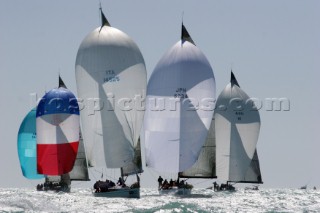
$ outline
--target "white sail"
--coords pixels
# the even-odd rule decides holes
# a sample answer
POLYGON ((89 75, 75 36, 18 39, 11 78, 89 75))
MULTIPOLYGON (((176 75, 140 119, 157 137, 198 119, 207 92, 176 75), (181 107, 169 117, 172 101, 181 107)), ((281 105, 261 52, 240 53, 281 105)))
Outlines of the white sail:
POLYGON ((75 163, 70 173, 69 171, 70 179, 71 181, 75 180, 76 181, 89 181, 88 167, 86 157, 83 140, 81 133, 80 131, 79 143, 78 150, 75 163))
POLYGON ((135 157, 135 150, 138 144, 138 140, 143 119, 144 111, 139 105, 146 92, 146 71, 143 57, 138 47, 130 37, 121 31, 110 26, 108 22, 105 22, 102 27, 97 28, 84 39, 79 48, 76 60, 76 77, 78 96, 84 103, 81 113, 81 118, 84 138, 89 165, 103 166, 107 165, 108 168, 120 168, 134 161, 135 157))
POLYGON ((216 176, 216 171, 215 166, 216 168, 215 155, 216 151, 215 134, 215 128, 214 124, 215 124, 214 118, 213 117, 210 127, 206 140, 205 144, 202 146, 200 154, 197 161, 196 162, 192 167, 180 173, 179 172, 179 177, 192 178, 215 178, 216 176))
POLYGON ((147 166, 163 172, 173 172, 177 173, 189 168, 196 162, 202 147, 205 142, 210 125, 213 113, 215 94, 215 81, 212 68, 205 56, 193 42, 183 25, 182 26, 182 39, 175 44, 172 48, 167 51, 158 63, 153 72, 148 83, 147 91, 146 110, 144 123, 145 135, 146 161, 147 166))
POLYGON ((259 158, 258 157, 257 150, 255 150, 255 152, 250 164, 250 166, 246 173, 244 180, 240 182, 251 183, 263 183, 262 180, 262 178, 260 168, 259 158))
POLYGON ((218 98, 216 104, 215 115, 216 149, 216 169, 218 178, 223 180, 239 182, 244 180, 254 155, 258 138, 260 127, 260 118, 259 113, 254 104, 249 97, 240 87, 232 73, 231 81, 221 93, 218 98))

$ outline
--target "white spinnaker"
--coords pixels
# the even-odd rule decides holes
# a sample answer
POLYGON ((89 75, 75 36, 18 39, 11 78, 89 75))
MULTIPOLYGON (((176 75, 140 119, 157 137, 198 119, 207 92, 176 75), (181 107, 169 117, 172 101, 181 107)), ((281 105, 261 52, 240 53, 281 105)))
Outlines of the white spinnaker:
POLYGON ((163 172, 180 172, 192 166, 196 161, 207 136, 213 113, 215 94, 215 81, 212 68, 204 55, 198 47, 188 41, 181 40, 174 45, 162 58, 158 63, 152 74, 148 83, 147 91, 146 110, 144 123, 145 135, 146 161, 147 166, 163 172))
POLYGON ((130 37, 118 29, 108 26, 104 26, 96 29, 85 38, 79 48, 76 61, 76 77, 78 93, 78 97, 84 101, 84 106, 81 112, 81 117, 83 132, 83 136, 85 143, 89 165, 104 166, 105 161, 108 168, 118 168, 124 166, 134 158, 134 149, 137 144, 143 119, 144 112, 141 107, 135 106, 140 104, 141 97, 145 97, 146 89, 146 71, 143 57, 138 47, 130 37))
POLYGON ((243 181, 248 170, 256 148, 260 127, 260 118, 259 113, 247 94, 238 86, 235 84, 229 83, 219 96, 216 103, 215 115, 216 149, 216 165, 217 175, 219 179, 231 181, 243 181))

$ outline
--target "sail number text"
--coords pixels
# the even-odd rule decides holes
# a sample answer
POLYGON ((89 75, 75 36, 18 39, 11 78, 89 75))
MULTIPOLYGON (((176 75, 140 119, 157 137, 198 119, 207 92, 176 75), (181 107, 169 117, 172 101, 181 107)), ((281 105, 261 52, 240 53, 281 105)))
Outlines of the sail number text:
POLYGON ((186 98, 188 98, 188 96, 186 92, 187 92, 187 89, 185 88, 177 88, 174 94, 174 98, 183 98, 181 99, 186 98))
POLYGON ((241 116, 245 115, 244 114, 244 112, 235 112, 235 115, 238 116, 237 119, 238 120, 240 121, 241 120, 241 116))
POLYGON ((120 81, 120 79, 118 75, 117 77, 114 70, 106 70, 105 73, 105 75, 103 79, 104 82, 116 82, 120 81))

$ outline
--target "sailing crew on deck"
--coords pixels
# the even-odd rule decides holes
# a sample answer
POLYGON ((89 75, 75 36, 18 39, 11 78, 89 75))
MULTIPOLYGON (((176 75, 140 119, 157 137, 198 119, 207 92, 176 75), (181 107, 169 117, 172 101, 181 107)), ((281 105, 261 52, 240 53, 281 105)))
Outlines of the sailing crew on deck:
POLYGON ((108 184, 109 188, 116 186, 115 185, 115 183, 111 180, 109 180, 108 184))
POLYGON ((172 179, 172 177, 169 182, 169 186, 172 188, 174 183, 172 179))
POLYGON ((98 182, 97 180, 93 187, 94 188, 96 193, 99 192, 101 192, 100 186, 100 182, 102 181, 98 180, 98 182))
POLYGON ((184 180, 181 180, 178 186, 180 188, 184 188, 185 184, 184 180))
POLYGON ((120 186, 123 186, 124 185, 124 181, 123 181, 122 177, 119 177, 117 184, 120 186))
POLYGON ((213 183, 214 187, 214 191, 218 191, 219 189, 219 183, 218 185, 216 181, 214 182, 213 183))
POLYGON ((168 179, 165 179, 162 185, 162 189, 168 189, 169 188, 169 184, 167 180, 168 179))
POLYGON ((158 185, 159 183, 158 188, 161 188, 163 179, 160 175, 158 179, 158 185))

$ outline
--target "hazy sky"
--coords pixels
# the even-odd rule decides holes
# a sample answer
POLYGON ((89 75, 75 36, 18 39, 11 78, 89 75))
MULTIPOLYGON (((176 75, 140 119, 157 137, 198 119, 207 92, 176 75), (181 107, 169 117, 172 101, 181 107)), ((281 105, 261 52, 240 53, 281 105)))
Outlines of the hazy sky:
MULTIPOLYGON (((298 187, 304 184, 320 186, 320 155, 319 126, 320 102, 317 94, 320 90, 318 81, 320 64, 320 0, 271 0, 265 1, 243 0, 205 0, 201 1, 183 0, 139 1, 102 1, 102 7, 111 25, 128 34, 138 45, 144 57, 149 78, 156 64, 163 54, 180 39, 182 13, 184 12, 184 23, 196 44, 204 53, 213 67, 218 95, 229 81, 232 68, 242 89, 250 96, 261 100, 262 106, 260 113, 262 126, 257 147, 260 159, 260 163, 264 187, 298 187), (290 102, 290 110, 268 110, 268 98, 287 98, 290 102)), ((39 181, 33 182, 23 178, 19 164, 17 152, 17 133, 23 118, 31 108, 32 94, 38 94, 40 98, 45 91, 57 87, 59 71, 69 89, 76 93, 75 70, 75 59, 79 45, 86 35, 100 25, 99 0, 42 1, 2 0, 0 4, 0 90, 1 98, 0 107, 2 114, 0 122, 1 147, 0 152, 0 187, 32 187, 39 181)), ((142 186, 155 186, 155 173, 146 169, 142 177, 142 186)), ((213 181, 202 182, 202 186, 209 186, 213 181)))

